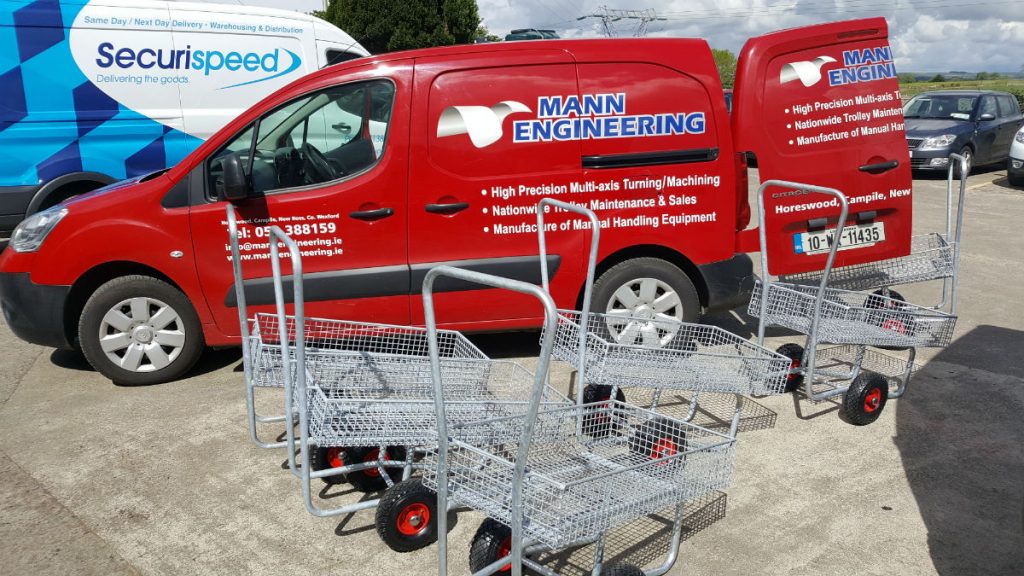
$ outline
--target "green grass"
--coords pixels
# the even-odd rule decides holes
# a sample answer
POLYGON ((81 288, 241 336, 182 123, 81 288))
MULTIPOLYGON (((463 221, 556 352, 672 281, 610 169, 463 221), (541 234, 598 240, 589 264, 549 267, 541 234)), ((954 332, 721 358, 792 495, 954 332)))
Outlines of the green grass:
POLYGON ((991 90, 1008 92, 1015 95, 1024 106, 1024 79, 997 79, 995 80, 953 80, 945 82, 926 82, 900 83, 901 94, 905 100, 923 92, 936 90, 977 89, 991 90))

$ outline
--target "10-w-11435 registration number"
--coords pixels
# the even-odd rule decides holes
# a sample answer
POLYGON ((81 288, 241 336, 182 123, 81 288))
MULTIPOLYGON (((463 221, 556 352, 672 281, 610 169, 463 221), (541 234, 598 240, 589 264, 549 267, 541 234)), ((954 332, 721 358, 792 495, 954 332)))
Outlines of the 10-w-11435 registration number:
MULTIPOLYGON (((839 250, 844 250, 874 245, 885 240, 884 223, 878 222, 870 224, 844 227, 840 239, 839 250)), ((794 234, 794 253, 811 255, 828 252, 834 237, 835 229, 807 232, 794 234)))

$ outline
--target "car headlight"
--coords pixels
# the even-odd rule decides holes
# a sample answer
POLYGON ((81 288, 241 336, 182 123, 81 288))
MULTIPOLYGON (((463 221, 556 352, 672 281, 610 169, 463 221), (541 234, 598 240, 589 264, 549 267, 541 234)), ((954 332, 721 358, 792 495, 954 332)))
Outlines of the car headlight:
POLYGON ((37 251, 47 236, 68 212, 66 207, 56 206, 28 217, 16 227, 9 242, 9 246, 14 250, 20 253, 37 251))
POLYGON ((945 148, 952 144, 956 140, 956 135, 952 134, 938 136, 925 138, 918 147, 918 149, 938 149, 945 148))
POLYGON ((1015 136, 1015 140, 1020 143, 1024 143, 1024 131, 1018 131, 1015 136))

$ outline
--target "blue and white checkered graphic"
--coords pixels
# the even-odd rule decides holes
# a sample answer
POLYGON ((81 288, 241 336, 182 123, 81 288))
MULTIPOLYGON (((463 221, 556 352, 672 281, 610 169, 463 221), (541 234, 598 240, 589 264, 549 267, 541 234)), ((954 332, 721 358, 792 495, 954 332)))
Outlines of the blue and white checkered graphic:
POLYGON ((0 0, 0 186, 39 184, 70 172, 98 172, 120 180, 174 165, 201 141, 127 108, 114 100, 86 78, 73 59, 68 36, 75 18, 87 2, 60 2, 56 0, 17 1, 0 0))

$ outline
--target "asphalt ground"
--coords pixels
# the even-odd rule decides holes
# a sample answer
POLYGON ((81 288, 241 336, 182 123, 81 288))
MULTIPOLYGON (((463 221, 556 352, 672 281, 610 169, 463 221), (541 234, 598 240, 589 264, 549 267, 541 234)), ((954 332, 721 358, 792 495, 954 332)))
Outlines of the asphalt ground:
MULTIPOLYGON (((732 486, 687 505, 681 556, 671 575, 779 574, 1024 575, 1024 240, 1024 191, 1009 188, 1003 170, 987 170, 969 177, 959 302, 960 317, 951 347, 919 352, 920 369, 904 399, 891 401, 875 424, 859 428, 842 421, 835 401, 813 404, 790 395, 746 400, 732 486)), ((437 562, 435 546, 409 554, 395 554, 378 542, 371 512, 316 519, 304 510, 298 481, 283 469, 284 453, 256 448, 247 440, 242 376, 238 351, 208 351, 191 378, 170 384, 133 388, 114 386, 70 353, 25 344, 0 327, 0 574, 432 574, 437 562)), ((606 560, 654 564, 667 547, 671 515, 648 518, 610 534, 606 560)), ((915 232, 929 232, 944 227, 944 179, 915 180, 915 232)), ((473 337, 489 355, 530 360, 536 353, 537 334, 500 334, 473 337)), ((466 574, 468 544, 482 517, 460 510, 450 536, 451 574, 466 574)), ((584 574, 593 552, 587 547, 545 558, 546 563, 561 574, 584 574)), ((723 427, 731 406, 731 398, 704 397, 697 422, 723 427)), ((745 314, 729 313, 709 320, 741 335, 752 336, 757 327, 745 314)), ((324 504, 333 506, 366 498, 343 485, 327 489, 314 485, 324 504)), ((936 300, 936 286, 918 285, 900 291, 912 301, 927 304, 936 300)), ((769 345, 800 341, 799 337, 774 330, 769 345)), ((553 380, 564 388, 571 370, 559 365, 553 380)), ((260 401, 266 412, 276 408, 278 400, 269 394, 260 401)), ((686 398, 673 401, 680 411, 687 408, 686 398)), ((641 401, 644 392, 633 390, 629 399, 641 401)))

